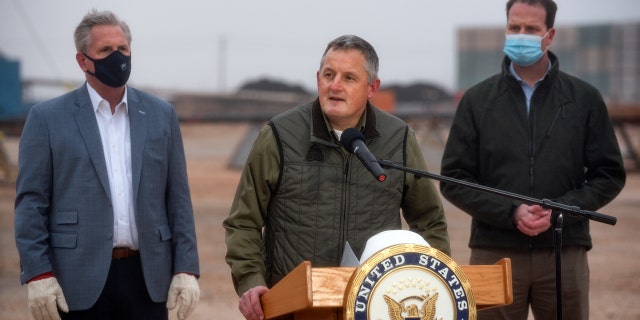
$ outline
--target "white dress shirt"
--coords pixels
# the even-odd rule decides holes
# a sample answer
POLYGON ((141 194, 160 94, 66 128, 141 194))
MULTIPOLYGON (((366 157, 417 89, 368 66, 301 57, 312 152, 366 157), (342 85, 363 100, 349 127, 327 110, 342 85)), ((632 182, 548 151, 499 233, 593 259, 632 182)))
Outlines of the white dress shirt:
POLYGON ((113 114, 108 101, 104 99, 87 83, 88 92, 94 109, 100 133, 108 176, 114 218, 113 247, 128 247, 135 250, 139 250, 138 237, 133 199, 131 164, 131 144, 127 100, 127 90, 125 85, 125 91, 122 101, 117 105, 113 114))

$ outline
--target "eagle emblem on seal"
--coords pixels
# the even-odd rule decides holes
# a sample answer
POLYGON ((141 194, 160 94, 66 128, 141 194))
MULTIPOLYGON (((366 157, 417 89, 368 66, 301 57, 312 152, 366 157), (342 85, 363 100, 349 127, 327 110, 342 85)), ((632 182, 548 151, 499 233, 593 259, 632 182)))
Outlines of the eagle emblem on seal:
POLYGON ((394 300, 387 295, 383 296, 387 306, 390 320, 435 320, 436 310, 436 304, 438 296, 437 292, 431 295, 419 297, 411 297, 403 299, 399 302, 394 300), (423 302, 419 310, 417 304, 405 304, 404 301, 410 298, 417 298, 424 301, 423 302))

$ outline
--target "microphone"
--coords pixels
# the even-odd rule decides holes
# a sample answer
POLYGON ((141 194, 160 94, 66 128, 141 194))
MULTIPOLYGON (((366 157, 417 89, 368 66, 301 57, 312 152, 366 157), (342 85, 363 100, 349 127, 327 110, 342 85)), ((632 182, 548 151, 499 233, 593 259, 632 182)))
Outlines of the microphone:
POLYGON ((358 130, 354 128, 348 128, 341 134, 340 143, 351 153, 355 154, 369 172, 371 172, 375 179, 382 182, 387 178, 385 173, 376 159, 366 146, 364 135, 358 130))

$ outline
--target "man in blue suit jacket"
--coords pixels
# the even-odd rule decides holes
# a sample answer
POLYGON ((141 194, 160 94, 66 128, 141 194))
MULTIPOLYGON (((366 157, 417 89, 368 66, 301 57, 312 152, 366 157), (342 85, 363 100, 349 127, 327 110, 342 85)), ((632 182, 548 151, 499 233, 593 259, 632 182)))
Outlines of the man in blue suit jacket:
POLYGON ((85 16, 75 31, 76 59, 86 76, 86 84, 76 90, 37 105, 31 109, 24 127, 19 147, 19 172, 16 185, 15 218, 15 236, 21 262, 21 281, 28 284, 29 308, 36 319, 168 319, 168 310, 178 306, 177 317, 185 320, 194 309, 199 299, 199 266, 194 221, 181 134, 178 121, 172 104, 125 85, 131 70, 130 32, 128 26, 111 12, 98 12, 93 10, 85 16))

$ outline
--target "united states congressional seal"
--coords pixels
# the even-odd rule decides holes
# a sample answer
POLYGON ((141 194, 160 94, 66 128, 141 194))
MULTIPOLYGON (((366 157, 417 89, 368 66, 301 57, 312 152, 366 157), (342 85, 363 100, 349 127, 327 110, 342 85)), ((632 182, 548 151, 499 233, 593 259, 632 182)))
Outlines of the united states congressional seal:
POLYGON ((434 248, 417 244, 396 244, 383 249, 374 254, 362 263, 354 272, 346 288, 344 300, 344 320, 476 320, 475 300, 469 283, 461 268, 449 256, 434 248))

